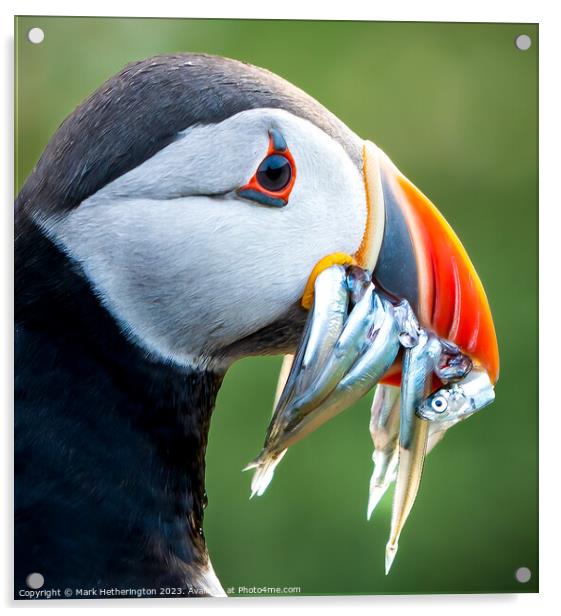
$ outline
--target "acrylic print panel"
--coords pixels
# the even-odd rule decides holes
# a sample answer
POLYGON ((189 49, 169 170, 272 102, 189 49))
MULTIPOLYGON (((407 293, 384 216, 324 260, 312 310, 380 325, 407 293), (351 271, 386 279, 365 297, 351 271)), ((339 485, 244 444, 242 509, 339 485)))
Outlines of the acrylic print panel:
POLYGON ((525 24, 390 23, 25 17, 16 19, 16 225, 15 598, 227 595, 536 592, 538 587, 537 530, 537 25, 525 24), (362 359, 368 389, 381 378, 376 397, 393 411, 375 423, 378 480, 391 484, 367 521, 373 445, 369 428, 373 392, 362 396, 355 368, 362 359), (301 345, 309 362, 296 366, 274 419, 271 413, 283 357, 301 345), (426 440, 493 398, 494 402, 453 428, 428 456, 412 511, 426 440), (241 472, 260 452, 267 434, 266 449, 256 468, 241 472), (266 462, 278 463, 287 448, 269 486, 266 462), (319 336, 302 336, 306 320, 319 336), (338 336, 343 350, 338 356, 332 347, 338 336), (441 386, 440 397, 425 399, 441 386))

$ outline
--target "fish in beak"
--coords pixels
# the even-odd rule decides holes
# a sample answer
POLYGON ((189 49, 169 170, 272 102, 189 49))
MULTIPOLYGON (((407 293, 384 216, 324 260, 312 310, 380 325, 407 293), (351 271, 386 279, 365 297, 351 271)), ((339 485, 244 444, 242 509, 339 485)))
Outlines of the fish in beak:
POLYGON ((337 253, 324 257, 311 272, 301 303, 310 312, 297 354, 284 357, 274 409, 262 452, 247 468, 255 469, 251 495, 263 493, 271 481, 275 469, 289 447, 350 406, 376 386, 370 428, 375 450, 368 510, 369 517, 391 483, 396 480, 390 536, 386 549, 386 574, 390 568, 397 552, 399 538, 418 492, 425 456, 441 439, 447 429, 492 402, 499 371, 498 347, 492 317, 483 286, 460 240, 434 205, 407 179, 378 147, 366 140, 363 149, 363 170, 367 210, 367 219, 362 243, 354 255, 337 253))

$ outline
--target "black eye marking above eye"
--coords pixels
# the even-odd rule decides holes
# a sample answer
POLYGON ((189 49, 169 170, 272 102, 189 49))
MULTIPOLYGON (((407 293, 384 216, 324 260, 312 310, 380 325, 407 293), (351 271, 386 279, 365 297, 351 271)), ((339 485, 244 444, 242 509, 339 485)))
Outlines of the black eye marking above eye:
POLYGON ((281 207, 286 205, 295 180, 296 168, 294 160, 282 135, 276 129, 270 129, 269 134, 269 147, 267 155, 260 164, 255 174, 246 185, 236 191, 239 196, 270 206, 281 207))

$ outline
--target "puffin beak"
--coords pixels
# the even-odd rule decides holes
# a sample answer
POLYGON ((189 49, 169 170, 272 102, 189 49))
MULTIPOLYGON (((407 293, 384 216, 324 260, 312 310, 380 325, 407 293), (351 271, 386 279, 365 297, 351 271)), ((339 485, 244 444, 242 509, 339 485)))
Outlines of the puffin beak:
MULTIPOLYGON (((400 387, 399 393, 381 414, 379 402, 374 404, 371 428, 374 443, 384 440, 382 467, 371 487, 369 513, 390 483, 396 480, 390 537, 386 551, 386 573, 395 558, 399 536, 416 498, 428 444, 436 442, 428 422, 418 411, 422 404, 442 383, 463 379, 472 368, 487 389, 476 399, 490 402, 499 371, 498 347, 489 305, 481 282, 457 235, 429 199, 416 188, 378 147, 367 141, 362 150, 367 219, 362 241, 355 255, 336 253, 321 260, 313 270, 301 303, 311 311, 296 357, 285 357, 272 417, 262 454, 248 467, 257 469, 252 482, 252 494, 263 494, 287 448, 357 401, 378 383, 400 387)), ((470 407, 470 412, 477 410, 477 402, 470 407)))
MULTIPOLYGON (((472 362, 474 374, 480 373, 491 382, 484 393, 494 398, 492 385, 496 382, 499 372, 498 346, 489 304, 482 284, 466 251, 452 228, 433 204, 411 181, 404 176, 384 153, 378 150, 378 157, 384 204, 385 220, 384 238, 372 273, 375 284, 398 298, 407 300, 415 313, 421 327, 441 339, 454 343, 472 362)), ((399 412, 399 426, 393 428, 393 443, 387 452, 381 451, 378 456, 383 466, 389 460, 399 459, 397 467, 376 486, 371 484, 369 510, 370 514, 392 480, 396 479, 390 536, 386 549, 386 574, 390 569, 397 553, 400 534, 414 503, 419 486, 425 457, 435 425, 420 418, 416 413, 420 404, 438 385, 428 361, 424 374, 422 359, 415 358, 415 354, 422 355, 437 339, 429 338, 424 349, 417 348, 405 351, 403 363, 395 363, 381 381, 387 385, 400 386, 401 409, 391 411, 395 417, 399 412)), ((383 435, 386 425, 370 426, 374 443, 378 440, 377 428, 383 435)), ((391 425, 391 416, 385 422, 391 425)))
MULTIPOLYGON (((380 174, 384 201, 385 229, 383 241, 373 271, 374 282, 396 297, 408 300, 422 327, 455 344, 477 364, 486 369, 492 383, 496 383, 499 373, 499 358, 497 341, 489 304, 481 281, 466 251, 455 232, 430 200, 409 180, 405 177, 382 151, 378 149, 380 174)), ((399 384, 399 370, 394 369, 383 382, 399 384)))

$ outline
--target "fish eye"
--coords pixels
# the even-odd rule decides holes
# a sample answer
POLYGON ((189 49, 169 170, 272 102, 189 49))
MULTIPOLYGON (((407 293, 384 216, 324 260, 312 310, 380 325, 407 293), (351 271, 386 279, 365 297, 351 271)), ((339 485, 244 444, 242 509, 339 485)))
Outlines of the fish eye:
POLYGON ((271 192, 280 192, 288 185, 292 177, 292 168, 290 163, 286 157, 280 154, 273 154, 266 157, 259 166, 256 175, 257 183, 265 190, 271 192))
POLYGON ((447 407, 447 403, 445 399, 441 396, 436 396, 432 401, 431 406, 432 410, 438 413, 441 413, 445 411, 447 407))

